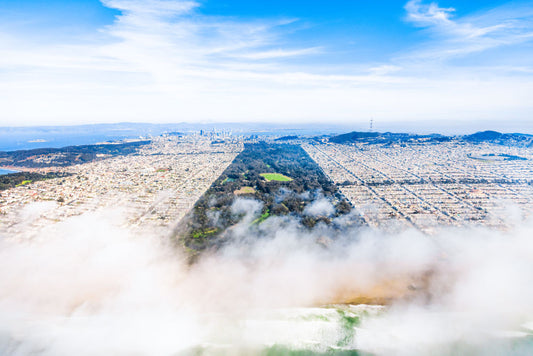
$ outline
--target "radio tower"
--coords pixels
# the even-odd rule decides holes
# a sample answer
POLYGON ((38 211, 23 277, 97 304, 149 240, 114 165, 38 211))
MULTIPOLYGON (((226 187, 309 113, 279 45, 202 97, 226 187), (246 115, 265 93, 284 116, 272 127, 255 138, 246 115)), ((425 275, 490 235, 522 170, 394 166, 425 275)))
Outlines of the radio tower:
POLYGON ((369 132, 373 132, 373 119, 371 116, 369 128, 369 132))

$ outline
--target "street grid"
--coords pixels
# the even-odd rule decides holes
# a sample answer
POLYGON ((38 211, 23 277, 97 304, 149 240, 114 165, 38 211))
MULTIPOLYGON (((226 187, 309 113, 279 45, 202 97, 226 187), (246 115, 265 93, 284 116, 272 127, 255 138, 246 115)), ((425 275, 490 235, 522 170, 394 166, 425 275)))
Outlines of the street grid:
POLYGON ((439 226, 451 226, 480 225, 504 229, 509 226, 509 214, 516 211, 523 216, 529 215, 533 208, 533 149, 489 144, 473 144, 452 141, 437 144, 409 143, 389 145, 365 144, 361 143, 346 145, 323 142, 302 143, 302 146, 336 184, 369 225, 392 230, 413 227, 430 234, 439 226), (505 160, 506 155, 516 158, 505 160))

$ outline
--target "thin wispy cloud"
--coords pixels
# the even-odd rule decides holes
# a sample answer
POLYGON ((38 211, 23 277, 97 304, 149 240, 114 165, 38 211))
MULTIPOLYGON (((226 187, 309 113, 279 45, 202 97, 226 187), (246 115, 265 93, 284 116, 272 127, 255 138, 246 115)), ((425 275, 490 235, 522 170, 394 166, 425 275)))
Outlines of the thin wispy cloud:
POLYGON ((420 26, 437 25, 448 25, 453 22, 450 19, 451 14, 456 10, 453 8, 440 8, 437 3, 424 4, 419 0, 410 0, 405 6, 407 13, 407 19, 411 21, 420 26))
MULTIPOLYGON (((102 4, 119 12, 112 22, 91 33, 44 41, 0 27, 0 64, 2 121, 9 124, 119 121, 272 121, 367 121, 371 115, 381 121, 437 119, 452 118, 499 119, 505 114, 521 120, 528 118, 533 106, 524 93, 533 91, 533 81, 530 74, 533 64, 524 59, 532 51, 523 45, 533 39, 533 5, 525 3, 515 7, 503 6, 465 16, 457 16, 455 9, 415 0, 405 3, 404 26, 420 33, 421 40, 404 46, 402 50, 382 56, 380 60, 348 59, 340 66, 335 58, 343 46, 327 40, 298 41, 293 35, 301 29, 302 20, 292 17, 247 17, 206 15, 201 11, 208 3, 173 0, 103 0, 102 4), (464 58, 500 48, 521 50, 520 63, 513 59, 491 60, 490 56, 471 62, 453 63, 456 58, 464 58), (514 67, 522 76, 506 74, 514 67)), ((359 34, 353 33, 356 44, 359 34)))
POLYGON ((277 49, 260 52, 244 53, 236 55, 237 58, 249 59, 254 60, 258 60, 289 57, 296 56, 300 56, 312 54, 316 54, 321 52, 321 49, 317 47, 312 47, 314 48, 310 48, 295 50, 287 50, 277 49))
POLYGON ((186 1, 178 0, 180 1, 162 0, 150 0, 146 1, 140 0, 101 0, 105 6, 118 9, 125 12, 127 14, 140 14, 158 17, 165 17, 185 14, 199 6, 199 3, 195 1, 186 1))
POLYGON ((530 3, 512 8, 506 7, 496 8, 490 11, 473 16, 459 17, 454 16, 456 9, 439 7, 437 3, 424 3, 420 0, 411 0, 405 6, 406 14, 406 20, 416 26, 427 28, 433 38, 424 45, 423 49, 415 52, 416 56, 434 59, 445 59, 457 56, 463 56, 492 49, 498 47, 519 44, 533 39, 533 7, 530 3))
POLYGON ((141 70, 145 69, 151 72, 158 72, 160 68, 176 67, 169 74, 176 74, 191 68, 214 69, 230 66, 234 58, 253 60, 298 56, 317 52, 317 48, 279 48, 280 34, 276 33, 278 28, 289 25, 296 20, 291 19, 244 21, 201 15, 195 11, 199 4, 187 1, 132 1, 112 0, 103 2, 104 4, 122 11, 116 22, 104 30, 120 41, 105 48, 111 56, 129 63, 134 61, 141 70))

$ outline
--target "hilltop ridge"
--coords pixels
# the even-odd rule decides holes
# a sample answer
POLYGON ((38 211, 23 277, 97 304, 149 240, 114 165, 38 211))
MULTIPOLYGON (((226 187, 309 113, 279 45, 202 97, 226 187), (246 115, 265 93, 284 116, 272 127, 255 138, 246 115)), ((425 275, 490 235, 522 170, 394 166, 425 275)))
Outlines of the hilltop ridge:
POLYGON ((388 144, 409 142, 414 143, 418 142, 423 143, 435 143, 451 141, 463 141, 471 143, 490 143, 504 145, 508 145, 524 147, 533 147, 533 135, 521 133, 502 133, 490 130, 486 130, 467 135, 448 136, 440 134, 430 134, 422 135, 410 133, 374 132, 361 132, 355 131, 330 137, 326 140, 329 142, 341 144, 363 143, 372 144, 388 144))

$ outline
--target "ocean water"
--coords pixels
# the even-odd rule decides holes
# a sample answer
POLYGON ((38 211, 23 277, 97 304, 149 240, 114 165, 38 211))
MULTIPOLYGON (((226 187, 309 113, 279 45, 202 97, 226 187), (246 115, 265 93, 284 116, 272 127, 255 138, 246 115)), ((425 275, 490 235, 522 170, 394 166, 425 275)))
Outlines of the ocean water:
POLYGON ((0 151, 9 151, 24 150, 40 148, 58 148, 68 146, 93 144, 102 142, 119 140, 133 138, 137 138, 139 135, 124 135, 102 134, 98 133, 94 134, 87 134, 39 133, 35 134, 31 133, 8 136, 0 132, 0 137, 1 141, 0 146, 0 151))
POLYGON ((136 138, 143 136, 158 135, 165 131, 169 131, 167 126, 124 124, 103 124, 101 125, 56 126, 24 127, 0 127, 0 151, 8 151, 23 150, 41 148, 58 148, 68 146, 93 144, 102 142, 136 138))

